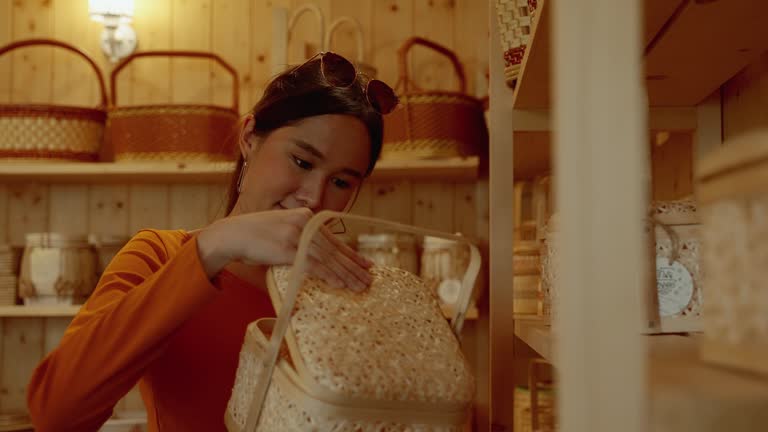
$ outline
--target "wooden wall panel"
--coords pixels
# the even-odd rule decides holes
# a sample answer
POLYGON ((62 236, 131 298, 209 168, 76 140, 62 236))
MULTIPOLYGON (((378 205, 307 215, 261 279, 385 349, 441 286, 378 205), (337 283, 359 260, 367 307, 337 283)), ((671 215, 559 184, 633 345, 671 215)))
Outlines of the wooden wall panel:
POLYGON ((375 217, 386 219, 407 224, 412 224, 412 212, 411 208, 412 198, 412 186, 410 182, 406 181, 400 182, 392 182, 374 183, 371 185, 372 189, 372 198, 371 215, 375 217))
POLYGON ((371 49, 373 65, 378 71, 378 77, 394 87, 397 81, 398 75, 397 57, 396 52, 404 40, 414 34, 413 11, 413 2, 409 0, 381 0, 372 2, 372 14, 374 18, 371 30, 371 49))
POLYGON ((131 236, 141 229, 149 228, 158 229, 170 229, 169 206, 169 185, 150 185, 138 184, 129 186, 129 203, 130 201, 128 232, 131 236))
POLYGON ((89 202, 89 232, 94 234, 124 236, 128 235, 128 187, 125 185, 94 185, 90 187, 89 202))
MULTIPOLYGON (((239 112, 246 112, 251 106, 251 61, 250 57, 252 37, 250 33, 251 6, 253 2, 246 0, 212 0, 211 35, 211 50, 216 53, 237 70, 239 74, 239 80, 242 84, 239 92, 240 102, 238 108, 239 112)), ((225 70, 217 65, 212 65, 211 70, 212 102, 216 105, 228 107, 232 105, 232 82, 231 75, 225 70)))
POLYGON ((454 231, 454 184, 446 182, 430 182, 428 183, 415 183, 412 187, 412 203, 406 206, 412 208, 412 222, 414 225, 426 228, 449 232, 454 231))
MULTIPOLYGON (((86 61, 74 53, 63 49, 53 49, 52 79, 51 83, 52 101, 59 104, 83 106, 96 106, 99 101, 92 90, 97 87, 97 79, 86 61), (90 85, 82 85, 79 81, 87 78, 90 85)), ((53 9, 52 18, 52 36, 56 39, 78 46, 90 42, 92 38, 83 38, 83 29, 88 20, 88 2, 56 2, 52 4, 53 9)), ((96 55, 100 56, 101 52, 89 53, 96 61, 96 55)))
POLYGON ((453 47, 462 60, 468 83, 468 92, 478 97, 485 97, 488 92, 488 81, 487 77, 488 69, 489 34, 488 29, 488 6, 489 2, 472 0, 455 0, 454 15, 453 47))
POLYGON ((669 134, 669 139, 652 143, 652 194, 654 200, 673 200, 682 198, 693 194, 693 138, 691 133, 685 132, 674 132, 669 134))
MULTIPOLYGON (((321 36, 318 21, 314 13, 308 12, 302 15, 296 22, 295 26, 290 34, 288 44, 288 63, 292 65, 299 64, 309 57, 321 50, 323 42, 323 36, 321 36)), ((291 11, 295 11, 299 6, 307 3, 316 5, 321 10, 325 24, 326 30, 329 23, 329 19, 331 15, 331 0, 290 0, 291 11)))
MULTIPOLYGON (((11 101, 18 103, 44 103, 51 100, 52 92, 52 49, 47 47, 33 47, 31 48, 23 48, 12 53, 12 94, 11 101)), ((52 2, 48 0, 13 1, 12 19, 13 39, 17 40, 33 38, 51 37, 53 33, 52 2)))
POLYGON ((250 76, 244 75, 241 81, 249 86, 250 92, 246 103, 246 110, 251 109, 262 95, 263 91, 273 74, 270 66, 272 61, 272 38, 273 28, 272 11, 273 7, 289 7, 290 0, 255 0, 251 2, 251 19, 250 30, 251 50, 250 54, 251 68, 250 76))
POLYGON ((25 234, 33 232, 43 232, 48 230, 48 185, 29 184, 27 185, 16 185, 8 186, 9 193, 8 206, 8 217, 9 240, 14 246, 21 247, 25 246, 25 234))
MULTIPOLYGON (((142 104, 167 103, 171 102, 172 78, 169 59, 163 58, 138 59, 125 72, 121 72, 121 82, 126 84, 118 86, 121 96, 118 101, 119 105, 128 104, 142 104), (131 93, 122 96, 127 90, 131 93)), ((172 48, 172 9, 173 5, 171 1, 137 0, 135 4, 135 19, 133 25, 138 37, 141 50, 159 50, 172 48)), ((186 26, 192 23, 177 23, 186 26)))
MULTIPOLYGON (((209 51, 211 47, 211 12, 212 0, 173 0, 172 7, 173 16, 172 40, 172 49, 177 50, 186 50, 209 51)), ((172 85, 172 103, 210 104, 212 97, 212 93, 210 85, 211 69, 211 62, 204 59, 172 59, 171 63, 172 85)))
MULTIPOLYGON (((335 20, 343 16, 352 18, 360 22, 363 30, 363 60, 370 64, 371 60, 370 35, 373 19, 372 12, 372 5, 370 1, 350 0, 331 0, 331 9, 332 13, 328 23, 329 29, 331 23, 335 20)), ((353 27, 348 24, 341 25, 333 34, 328 50, 336 52, 356 62, 360 61, 357 45, 357 38, 353 27)))
MULTIPOLYGON (((7 103, 11 101, 12 83, 12 67, 11 54, 0 57, 0 103, 7 103)), ((2 1, 0 4, 0 46, 4 46, 14 40, 12 32, 12 17, 13 6, 11 1, 2 1)))
POLYGON ((89 226, 88 222, 89 216, 88 185, 62 185, 52 184, 49 188, 49 228, 51 232, 55 232, 68 234, 87 235, 89 231, 89 226))
POLYGON ((173 229, 180 229, 191 230, 201 228, 208 224, 208 214, 209 210, 208 201, 208 187, 205 185, 170 185, 170 224, 173 229))
POLYGON ((3 324, 2 344, 3 348, 2 371, 0 371, 0 410, 4 412, 22 411, 26 410, 26 388, 32 372, 42 357, 44 348, 44 331, 43 320, 39 319, 15 318, 5 318, 3 324))
MULTIPOLYGON (((454 46, 454 30, 455 0, 433 0, 431 1, 419 1, 413 2, 413 33, 431 40, 452 50, 454 46)), ((410 72, 411 80, 422 89, 432 89, 457 90, 458 81, 453 71, 452 63, 444 56, 434 51, 417 47, 411 51, 410 64, 410 72)))

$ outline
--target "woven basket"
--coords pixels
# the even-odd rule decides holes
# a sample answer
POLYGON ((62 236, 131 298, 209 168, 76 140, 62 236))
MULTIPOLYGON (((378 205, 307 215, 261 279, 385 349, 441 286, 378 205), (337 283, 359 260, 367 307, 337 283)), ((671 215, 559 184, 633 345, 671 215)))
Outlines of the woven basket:
POLYGON ((78 55, 90 65, 97 77, 101 94, 99 106, 95 108, 37 104, 0 104, 0 158, 45 160, 92 161, 97 159, 102 142, 106 116, 107 99, 103 77, 97 65, 86 53, 67 43, 49 39, 31 39, 12 43, 0 48, 0 56, 18 48, 34 46, 51 46, 65 49, 78 55))
POLYGON ((239 83, 236 70, 216 54, 206 52, 184 51, 148 51, 131 55, 118 64, 112 72, 110 79, 112 106, 109 115, 109 134, 114 153, 115 161, 209 161, 234 160, 236 156, 237 142, 237 126, 239 121, 238 106, 239 83), (116 79, 119 73, 134 60, 141 57, 166 57, 207 58, 215 61, 231 74, 233 83, 232 104, 229 108, 207 105, 177 104, 168 104, 145 106, 128 106, 118 107, 116 79))
MULTIPOLYGON (((307 247, 317 229, 331 217, 342 217, 364 221, 377 221, 373 219, 322 211, 310 221, 304 230, 293 267, 277 267, 269 270, 267 280, 270 296, 279 314, 275 322, 261 320, 249 325, 241 353, 234 387, 228 405, 225 421, 230 431, 301 431, 316 430, 385 431, 461 431, 468 418, 474 395, 474 379, 461 351, 457 338, 480 264, 478 249, 470 245, 472 260, 463 280, 461 293, 451 327, 445 320, 434 293, 416 276, 403 270, 389 267, 375 267, 370 270, 375 280, 365 293, 357 293, 329 286, 317 279, 303 279, 307 247), (272 333, 269 341, 264 333, 272 333)), ((463 238, 387 222, 388 228, 453 239, 468 244, 463 238)))
POLYGON ((536 0, 496 0, 497 15, 505 65, 505 77, 507 85, 511 88, 515 88, 521 65, 530 36, 532 22, 537 4, 536 0))
POLYGON ((479 99, 466 95, 466 81, 463 69, 456 55, 446 48, 434 42, 418 37, 407 39, 398 51, 400 76, 397 88, 400 93, 400 103, 402 107, 384 117, 384 144, 381 159, 431 159, 461 157, 484 154, 487 149, 488 137, 482 103, 479 99), (449 58, 452 62, 460 84, 459 91, 423 91, 416 88, 409 78, 407 63, 407 56, 410 49, 417 45, 425 46, 449 58))

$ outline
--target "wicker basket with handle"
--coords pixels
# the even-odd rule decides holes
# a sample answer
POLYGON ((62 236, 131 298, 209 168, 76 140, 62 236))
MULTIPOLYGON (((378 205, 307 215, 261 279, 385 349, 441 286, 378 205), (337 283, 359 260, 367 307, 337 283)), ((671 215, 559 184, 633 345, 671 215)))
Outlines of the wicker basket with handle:
POLYGON ((400 100, 401 108, 384 117, 384 144, 381 159, 430 159, 460 157, 483 154, 487 148, 488 138, 482 102, 478 99, 466 94, 466 80, 462 66, 455 54, 448 49, 432 41, 417 36, 407 40, 398 51, 400 78, 396 87, 400 92, 400 100), (452 63, 459 82, 459 91, 424 91, 417 88, 410 80, 407 64, 408 52, 416 45, 427 47, 449 58, 452 63))
POLYGON ((104 128, 107 117, 107 98, 102 74, 95 62, 84 52, 67 43, 50 39, 31 39, 14 42, 0 48, 0 56, 19 48, 35 46, 50 46, 64 49, 76 54, 90 65, 97 78, 101 95, 99 105, 93 108, 42 104, 0 104, 0 158, 47 160, 59 160, 92 161, 97 159, 102 144, 104 128))
POLYGON ((111 74, 110 80, 112 107, 109 114, 109 134, 116 161, 148 160, 153 161, 205 160, 232 160, 236 157, 237 127, 239 121, 238 106, 239 84, 236 70, 217 55, 209 52, 185 51, 147 51, 132 54, 117 65, 111 74), (232 77, 232 105, 226 108, 217 106, 197 104, 167 104, 132 106, 118 106, 116 79, 119 73, 134 60, 142 57, 179 57, 209 59, 213 60, 225 69, 232 77))
POLYGON ((277 320, 261 320, 249 325, 241 352, 234 386, 225 419, 229 431, 281 431, 329 430, 384 431, 391 430, 460 431, 467 420, 474 394, 474 379, 460 349, 458 338, 480 264, 479 250, 461 237, 364 217, 325 211, 312 218, 303 231, 293 267, 273 267, 266 276, 269 292, 278 314, 277 320), (373 283, 363 294, 328 286, 319 280, 304 277, 307 260, 307 248, 316 230, 333 217, 377 223, 393 230, 449 238, 469 246, 471 257, 451 324, 445 320, 434 293, 416 276, 403 270, 387 267, 372 267, 373 283))

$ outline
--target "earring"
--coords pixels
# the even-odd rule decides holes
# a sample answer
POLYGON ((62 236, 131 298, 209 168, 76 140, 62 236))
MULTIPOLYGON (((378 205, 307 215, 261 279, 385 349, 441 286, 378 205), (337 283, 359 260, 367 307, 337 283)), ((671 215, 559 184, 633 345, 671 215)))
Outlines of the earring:
POLYGON ((248 160, 244 161, 240 171, 238 180, 237 185, 237 192, 240 193, 242 188, 242 182, 247 168, 248 160))

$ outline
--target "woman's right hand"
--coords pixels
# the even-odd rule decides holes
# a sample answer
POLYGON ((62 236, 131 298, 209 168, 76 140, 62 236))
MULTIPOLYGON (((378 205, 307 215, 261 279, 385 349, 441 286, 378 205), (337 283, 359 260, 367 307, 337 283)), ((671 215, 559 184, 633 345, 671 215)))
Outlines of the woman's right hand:
MULTIPOLYGON (((238 261, 253 265, 285 265, 293 263, 303 228, 313 215, 312 211, 306 208, 283 210, 273 210, 239 215, 218 220, 200 231, 197 237, 198 249, 203 266, 208 276, 212 277, 230 262, 238 261)), ((314 237, 308 251, 308 274, 322 279, 330 284, 351 289, 355 291, 361 291, 371 284, 372 277, 368 271, 373 263, 361 256, 331 233, 326 227, 322 227, 314 237)))

